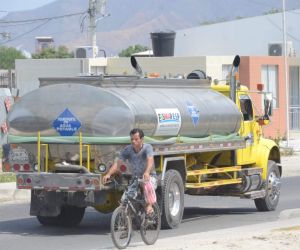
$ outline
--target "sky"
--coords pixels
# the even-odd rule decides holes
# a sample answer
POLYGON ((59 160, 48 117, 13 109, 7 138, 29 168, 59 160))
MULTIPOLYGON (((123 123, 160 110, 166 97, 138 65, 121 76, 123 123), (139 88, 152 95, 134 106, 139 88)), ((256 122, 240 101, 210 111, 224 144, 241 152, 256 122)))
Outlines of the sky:
POLYGON ((56 0, 0 0, 0 10, 2 13, 4 12, 19 11, 32 9, 40 7, 51 2, 53 2, 56 0))

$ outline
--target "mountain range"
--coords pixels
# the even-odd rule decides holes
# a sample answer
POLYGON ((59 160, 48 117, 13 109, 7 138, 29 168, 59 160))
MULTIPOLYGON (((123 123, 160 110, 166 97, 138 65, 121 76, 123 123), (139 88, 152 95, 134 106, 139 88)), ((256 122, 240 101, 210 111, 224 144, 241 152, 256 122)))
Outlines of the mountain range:
MULTIPOLYGON (((149 33, 164 30, 176 30, 223 21, 228 21, 241 18, 245 18, 275 12, 282 9, 282 1, 278 0, 163 0, 107 0, 106 12, 109 16, 99 20, 97 23, 97 44, 99 48, 105 50, 108 55, 115 55, 123 49, 127 48, 129 45, 140 44, 151 47, 151 41, 149 33)), ((88 0, 58 0, 39 8, 31 10, 18 12, 13 12, 9 13, 0 20, 0 33, 10 33, 10 40, 0 39, 0 45, 14 47, 34 53, 35 45, 35 37, 40 36, 49 36, 53 37, 56 46, 63 45, 67 46, 71 50, 78 46, 90 45, 88 42, 87 30, 88 26, 88 0)), ((300 0, 288 0, 286 3, 286 9, 288 10, 300 8, 300 0)))

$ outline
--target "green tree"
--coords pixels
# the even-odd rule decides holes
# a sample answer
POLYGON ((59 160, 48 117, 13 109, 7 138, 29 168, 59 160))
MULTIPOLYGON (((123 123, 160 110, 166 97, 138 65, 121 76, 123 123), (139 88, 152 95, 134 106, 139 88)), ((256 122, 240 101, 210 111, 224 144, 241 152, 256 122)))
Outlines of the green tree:
POLYGON ((67 47, 63 46, 59 46, 57 49, 53 47, 49 47, 44 49, 38 53, 32 54, 32 58, 35 59, 42 59, 59 58, 73 58, 74 56, 75 55, 71 52, 69 52, 67 47))
POLYGON ((57 50, 58 59, 59 58, 72 58, 74 57, 74 53, 73 52, 69 52, 68 48, 65 46, 59 46, 57 50))
POLYGON ((10 47, 0 46, 0 69, 14 69, 15 67, 15 59, 23 59, 27 58, 22 54, 22 52, 14 48, 10 47))
POLYGON ((137 44, 138 45, 130 46, 126 49, 122 50, 119 54, 120 57, 130 57, 132 54, 145 51, 149 50, 149 48, 145 46, 137 44))
POLYGON ((274 14, 282 12, 282 10, 280 9, 272 8, 272 9, 263 13, 265 15, 274 14))

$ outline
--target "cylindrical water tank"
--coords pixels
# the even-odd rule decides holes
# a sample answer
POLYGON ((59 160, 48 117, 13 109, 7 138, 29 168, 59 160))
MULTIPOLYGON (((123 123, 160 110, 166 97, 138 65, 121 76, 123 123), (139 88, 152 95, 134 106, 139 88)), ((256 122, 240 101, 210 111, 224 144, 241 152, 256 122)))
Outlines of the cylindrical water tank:
POLYGON ((152 41, 153 55, 157 57, 170 56, 174 56, 174 46, 176 33, 175 32, 170 30, 165 30, 167 31, 162 31, 150 33, 152 41))
POLYGON ((220 135, 227 135, 238 131, 240 126, 241 114, 234 103, 228 98, 222 94, 213 90, 209 87, 205 88, 172 88, 136 87, 132 88, 116 87, 103 88, 84 84, 57 84, 43 87, 24 95, 14 106, 8 118, 11 135, 24 136, 36 136, 39 130, 42 136, 58 136, 59 132, 56 124, 63 116, 62 122, 71 119, 77 121, 76 125, 78 129, 74 135, 80 130, 84 136, 128 136, 129 131, 134 127, 138 127, 144 130, 145 135, 153 137, 171 137, 175 136, 202 137, 215 134, 220 135))

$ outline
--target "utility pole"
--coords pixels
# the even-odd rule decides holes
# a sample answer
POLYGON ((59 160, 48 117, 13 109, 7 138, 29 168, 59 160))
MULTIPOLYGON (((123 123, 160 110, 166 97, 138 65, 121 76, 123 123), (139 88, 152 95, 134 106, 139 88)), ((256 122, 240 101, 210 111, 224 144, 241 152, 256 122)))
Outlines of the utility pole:
POLYGON ((88 30, 89 40, 89 44, 94 47, 96 46, 96 2, 97 4, 96 0, 89 0, 89 11, 88 9, 89 17, 89 25, 88 30))
MULTIPOLYGON (((88 12, 89 16, 88 38, 90 46, 91 46, 94 48, 92 49, 97 48, 96 30, 97 22, 101 19, 110 15, 105 15, 106 0, 89 0, 89 8, 88 12), (100 17, 97 17, 97 16, 100 12, 100 17)), ((95 58, 98 52, 98 49, 94 49, 97 50, 93 52, 95 58)))
POLYGON ((285 146, 289 147, 290 136, 289 129, 290 124, 289 120, 290 118, 289 111, 290 113, 289 106, 289 91, 288 72, 287 53, 287 48, 286 29, 286 21, 285 10, 286 12, 285 5, 285 0, 282 0, 282 13, 283 39, 284 51, 283 49, 284 57, 284 76, 286 92, 286 139, 287 145, 285 146))

